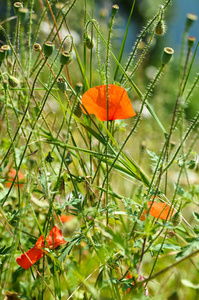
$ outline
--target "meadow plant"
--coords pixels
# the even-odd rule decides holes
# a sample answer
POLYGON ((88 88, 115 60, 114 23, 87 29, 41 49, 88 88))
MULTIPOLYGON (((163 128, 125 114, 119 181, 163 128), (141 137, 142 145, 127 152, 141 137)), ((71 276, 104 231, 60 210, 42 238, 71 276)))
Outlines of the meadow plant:
POLYGON ((170 30, 169 24, 165 25, 166 14, 172 7, 171 0, 162 1, 161 5, 156 7, 156 13, 137 36, 131 54, 126 52, 127 35, 131 30, 136 0, 133 1, 124 33, 118 43, 117 26, 121 19, 119 6, 115 4, 104 11, 95 11, 95 0, 69 1, 32 0, 12 3, 6 0, 3 7, 7 13, 0 23, 0 171, 0 283, 1 299, 141 299, 198 299, 199 214, 197 210, 199 204, 198 155, 196 151, 198 144, 198 125, 199 113, 196 108, 190 118, 187 111, 197 98, 199 76, 196 72, 198 43, 195 37, 189 35, 190 28, 198 20, 196 15, 188 13, 182 28, 182 41, 180 53, 165 43, 164 32, 170 30), (161 40, 162 51, 156 50, 155 43, 161 40), (151 52, 156 52, 156 61, 151 62, 151 52))

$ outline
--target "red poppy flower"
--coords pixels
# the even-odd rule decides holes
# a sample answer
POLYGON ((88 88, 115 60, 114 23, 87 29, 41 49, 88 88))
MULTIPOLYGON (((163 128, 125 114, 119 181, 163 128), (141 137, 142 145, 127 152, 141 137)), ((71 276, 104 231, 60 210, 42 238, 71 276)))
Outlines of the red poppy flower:
MULTIPOLYGON (((132 105, 125 89, 119 86, 111 84, 108 87, 108 120, 110 121, 120 119, 124 119, 129 118, 135 116, 135 113, 133 109, 132 105)), ((87 113, 82 106, 83 113, 94 114, 99 120, 103 121, 107 121, 107 85, 100 85, 102 86, 97 86, 90 89, 84 93, 81 100, 83 105, 87 111, 87 113)))
MULTIPOLYGON (((149 214, 156 218, 165 220, 169 220, 172 215, 174 211, 170 206, 164 203, 160 203, 154 202, 153 203, 151 206, 152 201, 150 201, 148 202, 148 206, 150 209, 149 214)), ((140 218, 141 221, 144 221, 145 219, 145 215, 147 212, 145 209, 140 218)))
MULTIPOLYGON (((17 262, 22 268, 27 269, 29 268, 41 258, 43 257, 43 253, 44 241, 45 241, 42 234, 39 239, 37 241, 34 247, 25 253, 18 257, 16 259, 17 262)), ((46 239, 50 249, 55 249, 62 244, 66 243, 66 242, 63 237, 61 230, 59 230, 55 225, 52 230, 50 232, 46 239)))
MULTIPOLYGON (((149 296, 149 292, 147 287, 145 282, 143 285, 145 289, 145 296, 149 296)), ((129 271, 126 277, 126 279, 132 278, 133 277, 130 273, 129 271)), ((143 281, 144 279, 144 278, 141 274, 139 277, 139 281, 143 281)), ((130 292, 130 288, 128 288, 126 292, 128 292, 126 293, 130 292)), ((135 283, 133 282, 130 284, 135 285, 135 283)))
MULTIPOLYGON (((12 183, 12 182, 14 179, 16 175, 16 170, 13 168, 12 167, 8 173, 8 182, 5 183, 5 186, 9 188, 11 187, 12 183)), ((22 174, 19 170, 18 175, 19 182, 23 182, 25 178, 23 174, 22 174)), ((20 189, 23 185, 23 183, 20 183, 19 185, 20 189)), ((15 183, 17 179, 18 178, 16 178, 15 183)))

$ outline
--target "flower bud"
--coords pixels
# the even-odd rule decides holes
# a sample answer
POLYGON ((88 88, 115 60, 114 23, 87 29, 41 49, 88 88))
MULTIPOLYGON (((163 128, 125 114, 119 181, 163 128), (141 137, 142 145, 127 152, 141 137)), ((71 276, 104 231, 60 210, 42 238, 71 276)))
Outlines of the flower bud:
POLYGON ((52 42, 48 41, 44 44, 44 50, 43 48, 44 52, 44 56, 46 57, 50 57, 54 50, 54 44, 52 42))
POLYGON ((173 49, 169 47, 165 47, 162 55, 162 63, 163 65, 167 64, 170 60, 174 52, 174 51, 173 49))
POLYGON ((78 94, 82 91, 83 87, 83 84, 81 82, 77 82, 75 85, 75 90, 77 94, 78 92, 78 94))
POLYGON ((6 51, 4 49, 0 48, 0 62, 2 62, 6 57, 6 51))
POLYGON ((54 161, 54 158, 51 154, 51 152, 49 152, 45 159, 46 161, 46 162, 50 163, 54 161))
POLYGON ((22 8, 24 7, 20 8, 19 9, 18 11, 21 22, 23 24, 27 21, 29 12, 30 11, 26 8, 22 8))
POLYGON ((67 84, 64 78, 63 77, 59 77, 57 80, 57 86, 60 91, 65 92, 67 89, 67 84))
POLYGON ((40 52, 41 50, 42 49, 40 44, 39 43, 35 43, 33 46, 33 50, 37 52, 40 52))
POLYGON ((60 59, 60 63, 63 65, 68 65, 72 60, 72 52, 64 51, 61 53, 60 59))
POLYGON ((112 6, 112 17, 114 17, 117 13, 119 9, 119 6, 116 4, 112 6))
POLYGON ((92 37, 87 35, 85 40, 86 46, 88 49, 92 49, 94 46, 94 40, 91 38, 92 37))
POLYGON ((172 216, 171 221, 174 227, 178 226, 180 224, 181 220, 181 216, 179 212, 177 212, 172 216))
POLYGON ((14 88, 18 86, 19 86, 20 82, 19 81, 16 77, 9 75, 8 82, 11 87, 14 88))
POLYGON ((187 31, 188 31, 191 26, 192 26, 195 21, 197 21, 198 18, 197 15, 190 13, 188 13, 187 16, 186 23, 185 27, 187 31))
POLYGON ((5 50, 6 54, 6 58, 8 56, 11 51, 11 49, 9 45, 5 45, 1 46, 0 50, 1 49, 5 50))
POLYGON ((188 45, 189 50, 190 49, 194 46, 196 39, 195 37, 191 36, 189 36, 187 41, 188 45))
POLYGON ((14 5, 14 11, 16 16, 19 16, 19 9, 22 8, 23 8, 23 3, 19 2, 15 2, 14 5))
POLYGON ((82 110, 79 103, 75 106, 74 112, 74 116, 75 115, 79 118, 80 118, 82 114, 82 110))
POLYGON ((158 35, 163 35, 165 32, 165 25, 163 20, 160 20, 157 24, 155 29, 155 33, 158 35))

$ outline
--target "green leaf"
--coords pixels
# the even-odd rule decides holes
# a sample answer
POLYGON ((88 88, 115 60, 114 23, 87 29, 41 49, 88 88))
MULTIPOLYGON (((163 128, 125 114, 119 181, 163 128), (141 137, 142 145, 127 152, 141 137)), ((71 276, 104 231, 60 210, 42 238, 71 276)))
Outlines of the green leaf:
POLYGON ((193 217, 194 215, 195 220, 199 222, 199 214, 197 212, 193 212, 193 217))
POLYGON ((186 241, 190 243, 189 244, 183 247, 181 252, 178 253, 176 257, 176 260, 178 260, 182 259, 187 256, 198 250, 199 250, 199 237, 195 237, 197 238, 187 238, 186 241))

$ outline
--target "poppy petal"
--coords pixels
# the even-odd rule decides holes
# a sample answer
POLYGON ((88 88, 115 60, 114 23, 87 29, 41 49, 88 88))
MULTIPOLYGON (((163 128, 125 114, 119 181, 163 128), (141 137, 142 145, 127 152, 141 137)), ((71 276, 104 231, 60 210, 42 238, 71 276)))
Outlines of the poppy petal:
MULTIPOLYGON (((154 217, 159 219, 168 220, 169 220, 172 215, 174 211, 170 206, 164 203, 159 203, 155 202, 154 201, 152 205, 152 201, 150 201, 148 202, 148 206, 150 209, 149 214, 154 217)), ((141 221, 144 221, 145 219, 145 215, 147 212, 145 209, 140 218, 141 221)))
MULTIPOLYGON (((113 120, 129 118, 136 115, 134 111, 130 100, 125 89, 119 86, 111 84, 108 87, 108 97, 109 95, 108 101, 109 105, 108 112, 108 120, 113 120)), ((83 105, 87 111, 87 113, 82 106, 83 113, 94 114, 99 120, 103 121, 107 121, 107 85, 100 85, 102 86, 97 86, 90 89, 83 95, 81 100, 83 105)))
POLYGON ((43 257, 43 252, 42 250, 37 248, 38 247, 33 247, 33 248, 26 252, 26 255, 25 253, 18 257, 16 259, 17 264, 21 266, 21 267, 25 269, 29 269, 32 265, 36 263, 39 259, 43 257), (29 260, 28 258, 29 256, 29 260))
POLYGON ((66 243, 66 242, 63 237, 62 232, 62 231, 55 226, 54 226, 50 233, 46 239, 48 243, 50 249, 55 249, 62 244, 66 243))
POLYGON ((73 219, 72 216, 63 215, 61 216, 60 217, 60 221, 63 223, 70 221, 73 219))

